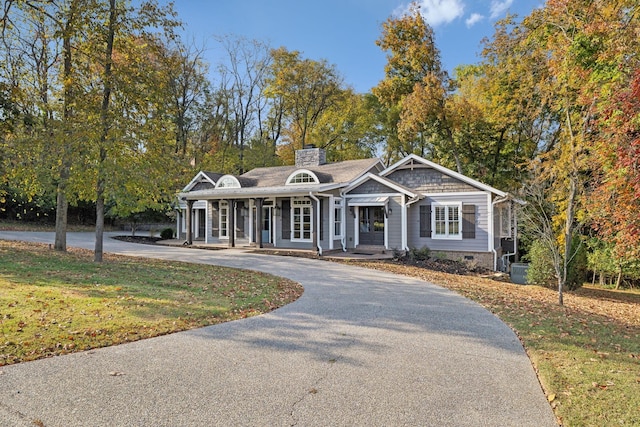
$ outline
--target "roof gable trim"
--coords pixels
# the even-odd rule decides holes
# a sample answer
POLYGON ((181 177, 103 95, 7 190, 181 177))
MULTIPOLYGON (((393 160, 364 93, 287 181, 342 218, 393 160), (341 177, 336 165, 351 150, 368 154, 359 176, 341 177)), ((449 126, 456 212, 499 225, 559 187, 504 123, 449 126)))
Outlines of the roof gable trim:
POLYGON ((204 181, 211 183, 215 187, 217 183, 204 173, 204 171, 199 171, 195 176, 183 189, 182 192, 187 192, 191 190, 196 184, 202 182, 206 182, 204 181))
POLYGON ((369 172, 356 180, 352 183, 344 190, 344 194, 348 193, 362 184, 367 181, 372 179, 383 185, 388 187, 400 193, 405 194, 413 198, 418 197, 418 193, 416 193, 384 177, 379 176, 369 172))
POLYGON ((406 164, 411 160, 415 161, 432 168, 442 173, 450 176, 479 189, 490 192, 499 196, 504 197, 508 194, 491 186, 490 186, 467 176, 454 171, 450 169, 428 160, 414 154, 411 154, 395 163, 380 173, 381 176, 386 176, 401 166, 406 164))

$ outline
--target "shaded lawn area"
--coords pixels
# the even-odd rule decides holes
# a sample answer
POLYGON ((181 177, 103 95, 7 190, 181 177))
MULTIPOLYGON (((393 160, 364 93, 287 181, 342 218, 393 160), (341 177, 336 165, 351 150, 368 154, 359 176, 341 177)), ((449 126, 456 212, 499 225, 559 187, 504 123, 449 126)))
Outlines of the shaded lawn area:
POLYGON ((557 292, 543 287, 516 285, 473 276, 454 275, 410 266, 377 262, 359 262, 358 265, 411 276, 451 289, 479 303, 497 315, 514 330, 521 340, 538 373, 540 381, 560 423, 565 426, 640 426, 640 290, 615 291, 586 286, 574 292, 566 292, 563 306, 557 305, 557 292))
POLYGON ((300 285, 289 280, 265 274, 230 268, 146 259, 105 254, 103 264, 94 263, 91 250, 69 249, 67 253, 53 251, 46 245, 16 242, 0 241, 0 366, 61 354, 117 344, 242 318, 267 312, 296 300, 304 291, 300 285))

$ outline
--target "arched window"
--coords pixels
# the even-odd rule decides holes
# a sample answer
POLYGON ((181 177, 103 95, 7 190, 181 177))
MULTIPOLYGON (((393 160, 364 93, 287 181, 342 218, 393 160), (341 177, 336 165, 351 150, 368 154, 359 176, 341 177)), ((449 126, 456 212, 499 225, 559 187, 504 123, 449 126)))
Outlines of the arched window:
POLYGON ((298 170, 293 173, 287 178, 286 185, 293 184, 309 184, 307 183, 315 184, 319 184, 319 180, 316 175, 312 172, 308 170, 302 169, 304 170, 298 170))
POLYGON ((241 188, 241 186, 237 178, 231 175, 223 175, 218 181, 215 188, 217 189, 220 188, 241 188))

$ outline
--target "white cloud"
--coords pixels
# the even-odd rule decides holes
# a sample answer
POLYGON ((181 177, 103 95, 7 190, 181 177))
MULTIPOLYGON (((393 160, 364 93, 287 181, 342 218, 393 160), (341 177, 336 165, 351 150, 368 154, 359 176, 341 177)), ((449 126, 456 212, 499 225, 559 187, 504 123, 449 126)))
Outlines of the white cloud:
POLYGON ((473 13, 465 22, 467 27, 469 28, 481 21, 485 18, 483 15, 477 13, 473 13))
POLYGON ((490 8, 491 16, 492 20, 493 19, 500 17, 503 13, 507 11, 513 3, 513 0, 505 0, 501 1, 497 0, 492 0, 490 8))
MULTIPOLYGON (((464 12, 464 5, 462 0, 419 0, 418 3, 421 13, 426 22, 433 27, 443 24, 449 23, 462 16, 464 12)), ((408 12, 410 6, 405 6, 400 9, 397 14, 403 14, 408 12)))

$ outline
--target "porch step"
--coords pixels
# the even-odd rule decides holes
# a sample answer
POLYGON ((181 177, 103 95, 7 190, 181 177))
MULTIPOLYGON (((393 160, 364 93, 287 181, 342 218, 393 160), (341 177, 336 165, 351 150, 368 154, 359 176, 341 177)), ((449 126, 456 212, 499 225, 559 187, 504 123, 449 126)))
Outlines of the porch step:
POLYGON ((381 254, 387 252, 386 248, 384 246, 378 245, 359 245, 354 249, 350 249, 349 251, 353 253, 358 254, 358 253, 366 255, 373 254, 381 254))

